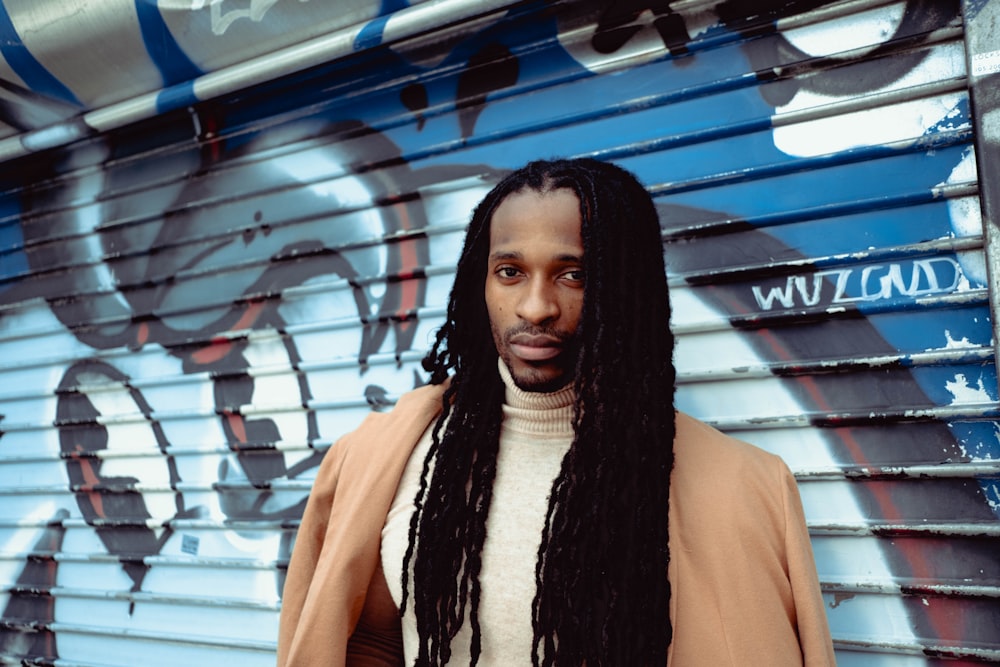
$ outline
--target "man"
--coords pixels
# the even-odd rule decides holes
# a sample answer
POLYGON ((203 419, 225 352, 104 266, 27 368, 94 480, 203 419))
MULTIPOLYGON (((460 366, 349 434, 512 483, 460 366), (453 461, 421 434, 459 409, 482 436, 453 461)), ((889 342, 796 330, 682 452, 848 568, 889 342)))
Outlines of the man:
POLYGON ((403 664, 578 665, 834 665, 823 605, 795 482, 779 458, 738 442, 673 409, 675 372, 660 228, 652 198, 631 174, 610 164, 585 159, 532 163, 499 182, 473 213, 444 324, 424 362, 431 384, 404 396, 390 414, 374 414, 333 447, 322 465, 303 518, 285 584, 278 653, 279 665, 403 664))

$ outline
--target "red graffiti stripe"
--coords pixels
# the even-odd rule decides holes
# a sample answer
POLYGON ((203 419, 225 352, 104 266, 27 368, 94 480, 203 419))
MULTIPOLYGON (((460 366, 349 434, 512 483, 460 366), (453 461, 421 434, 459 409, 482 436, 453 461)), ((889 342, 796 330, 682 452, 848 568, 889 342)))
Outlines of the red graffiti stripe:
MULTIPOLYGON (((99 517, 104 518, 105 514, 103 506, 103 500, 101 494, 97 489, 100 483, 100 479, 96 471, 93 459, 86 457, 77 457, 76 459, 80 468, 85 484, 78 488, 86 492, 89 500, 95 512, 99 517)), ((89 453, 81 444, 77 443, 74 447, 79 454, 84 454, 89 453)))

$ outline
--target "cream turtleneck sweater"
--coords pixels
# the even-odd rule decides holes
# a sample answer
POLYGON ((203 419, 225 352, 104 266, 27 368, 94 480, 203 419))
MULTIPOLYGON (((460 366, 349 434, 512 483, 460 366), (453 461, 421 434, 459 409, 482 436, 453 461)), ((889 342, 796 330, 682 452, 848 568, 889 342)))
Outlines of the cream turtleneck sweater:
MULTIPOLYGON (((487 534, 483 549, 480 579, 482 590, 479 612, 482 634, 481 665, 530 664, 532 633, 531 606, 535 591, 535 566, 551 489, 572 439, 573 390, 571 385, 552 393, 525 392, 515 386, 506 366, 501 362, 499 366, 506 392, 493 498, 486 525, 487 534)), ((430 427, 418 443, 407 464, 382 531, 381 555, 384 575, 397 608, 402 600, 402 564, 423 463, 431 443, 430 427)), ((408 604, 402 623, 405 663, 410 666, 416 657, 418 638, 412 604, 408 604)), ((469 664, 470 627, 467 619, 451 644, 453 664, 469 664)))

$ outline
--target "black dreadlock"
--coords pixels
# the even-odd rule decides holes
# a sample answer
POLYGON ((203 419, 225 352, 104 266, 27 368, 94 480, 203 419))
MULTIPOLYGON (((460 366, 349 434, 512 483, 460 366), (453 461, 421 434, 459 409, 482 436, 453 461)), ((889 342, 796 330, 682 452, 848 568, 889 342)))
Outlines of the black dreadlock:
POLYGON ((650 196, 632 174, 616 166, 591 159, 536 161, 505 177, 475 209, 457 270, 444 324, 423 364, 436 385, 453 375, 424 465, 403 566, 404 611, 407 603, 408 570, 412 559, 415 614, 420 643, 417 665, 445 664, 451 656, 450 643, 467 617, 472 631, 471 662, 476 663, 481 649, 478 615, 481 558, 496 466, 504 388, 496 369, 497 357, 484 298, 492 214, 507 195, 527 189, 543 193, 565 188, 575 193, 580 201, 585 283, 575 374, 574 439, 553 485, 536 565, 536 593, 532 607, 534 665, 664 665, 672 634, 669 613, 667 514, 674 434, 672 336, 668 327, 670 312, 657 213, 650 196))

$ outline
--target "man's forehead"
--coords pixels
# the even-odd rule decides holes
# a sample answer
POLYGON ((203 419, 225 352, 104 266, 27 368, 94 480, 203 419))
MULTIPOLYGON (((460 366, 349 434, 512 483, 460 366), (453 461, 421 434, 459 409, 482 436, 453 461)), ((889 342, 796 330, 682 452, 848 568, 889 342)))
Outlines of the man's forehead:
POLYGON ((573 236, 575 241, 581 237, 580 201, 572 190, 562 189, 541 192, 529 189, 522 189, 507 195, 494 209, 489 221, 489 235, 491 243, 506 242, 513 238, 525 239, 534 236, 541 239, 550 236, 573 236))

